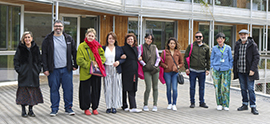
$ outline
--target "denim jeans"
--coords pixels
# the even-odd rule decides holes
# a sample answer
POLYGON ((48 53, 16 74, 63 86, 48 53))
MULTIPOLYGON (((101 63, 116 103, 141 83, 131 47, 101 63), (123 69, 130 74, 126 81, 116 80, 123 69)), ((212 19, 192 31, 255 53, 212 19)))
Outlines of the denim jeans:
POLYGON ((241 90, 242 100, 243 104, 248 105, 249 100, 250 102, 250 107, 256 107, 255 101, 256 103, 256 98, 254 90, 254 80, 250 81, 248 78, 249 74, 248 76, 248 73, 238 73, 240 85, 241 90), (249 93, 249 98, 248 96, 249 93))
POLYGON ((172 88, 173 92, 173 102, 172 104, 175 105, 176 105, 177 97, 178 93, 177 92, 177 88, 178 84, 177 81, 177 77, 178 73, 176 72, 164 72, 164 78, 166 82, 167 92, 167 96, 168 104, 171 104, 171 90, 172 88))
POLYGON ((190 100, 191 104, 194 104, 195 102, 195 90, 196 82, 196 78, 198 78, 199 84, 199 96, 200 104, 203 104, 204 102, 204 97, 205 81, 205 72, 200 72, 200 73, 192 71, 191 70, 189 75, 190 85, 190 100))
POLYGON ((73 97, 73 76, 72 71, 68 71, 66 67, 63 68, 55 69, 54 70, 54 71, 50 73, 49 77, 48 75, 48 80, 50 89, 50 93, 51 107, 52 111, 57 111, 59 110, 59 106, 60 98, 59 91, 60 85, 62 85, 64 102, 65 102, 65 110, 66 108, 70 108, 72 107, 73 97))

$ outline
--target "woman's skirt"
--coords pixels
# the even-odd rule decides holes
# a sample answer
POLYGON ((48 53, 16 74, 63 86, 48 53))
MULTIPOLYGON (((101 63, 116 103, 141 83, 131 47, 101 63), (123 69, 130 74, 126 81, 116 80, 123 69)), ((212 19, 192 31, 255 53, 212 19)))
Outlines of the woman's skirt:
POLYGON ((104 78, 104 88, 105 100, 107 108, 120 108, 122 105, 122 78, 121 74, 117 73, 116 69, 117 68, 112 65, 105 65, 105 68, 107 76, 105 77, 104 78))
POLYGON ((39 103, 43 103, 43 99, 41 91, 39 87, 18 87, 16 95, 16 104, 21 105, 37 105, 39 103))

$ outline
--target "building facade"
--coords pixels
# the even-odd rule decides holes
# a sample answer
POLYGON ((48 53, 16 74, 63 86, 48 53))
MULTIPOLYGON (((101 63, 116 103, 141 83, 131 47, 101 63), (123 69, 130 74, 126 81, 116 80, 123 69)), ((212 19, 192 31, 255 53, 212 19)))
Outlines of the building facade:
POLYGON ((105 45, 105 39, 108 32, 113 31, 117 34, 119 46, 124 45, 124 37, 126 33, 131 32, 136 34, 140 44, 144 43, 144 35, 151 32, 155 37, 155 43, 159 50, 163 50, 169 37, 176 37, 183 51, 194 39, 194 33, 198 31, 202 32, 204 36, 204 42, 212 48, 216 43, 214 37, 218 32, 223 32, 226 36, 226 43, 234 48, 235 41, 239 39, 238 32, 242 29, 247 29, 251 32, 250 34, 255 40, 259 47, 261 54, 267 55, 270 49, 270 32, 268 26, 269 24, 270 10, 269 6, 270 2, 267 0, 0 0, 0 71, 2 75, 0 75, 0 81, 17 80, 17 75, 13 68, 13 59, 17 45, 24 31, 32 31, 33 33, 35 42, 41 47, 41 43, 47 34, 52 31, 52 24, 55 19, 60 19, 64 21, 65 25, 65 32, 71 35, 76 42, 77 46, 83 41, 86 29, 91 27, 97 29, 97 40, 103 45, 105 45))

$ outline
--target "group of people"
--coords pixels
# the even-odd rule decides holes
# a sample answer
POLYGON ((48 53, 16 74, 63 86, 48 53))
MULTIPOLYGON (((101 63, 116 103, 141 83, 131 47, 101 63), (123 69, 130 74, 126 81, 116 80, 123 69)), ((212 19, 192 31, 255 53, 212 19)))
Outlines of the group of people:
POLYGON ((180 46, 176 38, 169 38, 165 48, 160 55, 157 48, 153 43, 155 37, 151 34, 146 34, 144 44, 138 46, 136 36, 132 33, 128 33, 125 37, 125 42, 123 47, 118 46, 116 33, 109 32, 106 38, 106 45, 102 47, 96 39, 96 30, 90 27, 86 32, 84 41, 78 47, 78 51, 72 37, 64 32, 64 23, 58 19, 54 23, 54 31, 47 35, 43 41, 42 46, 42 56, 38 47, 33 40, 33 34, 29 31, 24 32, 15 54, 14 59, 14 67, 18 75, 18 87, 16 95, 16 103, 22 107, 22 117, 35 116, 33 110, 33 106, 43 102, 43 98, 39 85, 39 74, 43 66, 43 74, 47 76, 50 89, 51 112, 49 116, 56 116, 58 112, 60 99, 59 89, 62 84, 65 112, 70 115, 76 115, 72 109, 73 103, 73 71, 79 68, 80 77, 79 92, 79 105, 86 115, 98 114, 97 109, 99 105, 101 88, 101 77, 103 77, 103 82, 106 107, 106 113, 117 113, 117 108, 121 107, 124 111, 135 112, 141 112, 141 109, 137 109, 136 100, 136 94, 138 82, 138 66, 142 66, 145 84, 143 111, 149 111, 148 100, 152 86, 153 92, 153 106, 152 111, 157 111, 158 91, 158 81, 160 74, 160 66, 164 69, 164 77, 167 89, 167 99, 168 105, 167 109, 177 110, 177 78, 180 68, 184 65, 190 81, 190 108, 195 108, 195 94, 196 78, 198 78, 199 86, 199 95, 200 107, 208 108, 204 100, 204 94, 205 78, 211 68, 216 94, 217 110, 229 110, 231 74, 231 70, 233 67, 234 79, 239 78, 243 105, 237 109, 239 111, 248 110, 248 102, 250 103, 251 111, 255 115, 259 114, 256 109, 254 87, 254 80, 259 80, 258 67, 259 55, 257 45, 251 37, 247 37, 249 33, 246 29, 239 32, 240 39, 236 42, 234 54, 234 59, 232 58, 231 47, 225 44, 225 36, 222 32, 216 35, 217 45, 213 47, 211 56, 209 46, 203 42, 203 36, 201 32, 195 33, 195 41, 187 47, 184 57, 182 57, 180 50, 180 46), (99 70, 100 75, 91 73, 91 68, 95 68, 99 70), (29 112, 27 113, 25 107, 29 105, 29 112), (90 106, 92 109, 92 114, 90 111, 90 106), (185 60, 189 57, 190 61, 185 60), (128 97, 129 103, 127 102, 128 97))

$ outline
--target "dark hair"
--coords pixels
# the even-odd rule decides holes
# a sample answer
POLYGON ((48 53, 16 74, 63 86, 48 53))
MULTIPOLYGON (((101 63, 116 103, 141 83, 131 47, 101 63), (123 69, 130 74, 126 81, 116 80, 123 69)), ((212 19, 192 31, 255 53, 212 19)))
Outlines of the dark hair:
POLYGON ((56 20, 53 25, 55 25, 57 23, 61 23, 63 26, 64 28, 64 24, 62 20, 56 20))
POLYGON ((225 39, 225 34, 221 32, 216 35, 216 39, 218 39, 219 37, 223 37, 221 38, 225 39))
POLYGON ((144 38, 148 38, 150 35, 152 39, 152 44, 154 41, 154 35, 153 34, 149 34, 147 33, 144 38))
POLYGON ((203 37, 203 35, 202 32, 198 31, 195 33, 195 35, 199 33, 201 33, 203 37))
POLYGON ((115 33, 111 31, 111 32, 108 33, 106 39, 106 46, 108 46, 108 39, 110 35, 112 36, 115 41, 114 46, 118 46, 117 39, 117 37, 115 33))
POLYGON ((176 44, 175 49, 180 50, 180 46, 177 40, 175 39, 177 38, 172 37, 171 36, 167 42, 167 49, 169 50, 170 49, 169 44, 171 40, 175 41, 176 44))
POLYGON ((137 46, 137 40, 135 35, 133 34, 135 33, 129 33, 125 35, 125 46, 127 43, 127 38, 129 37, 133 37, 134 38, 134 42, 133 45, 136 46, 137 46))

